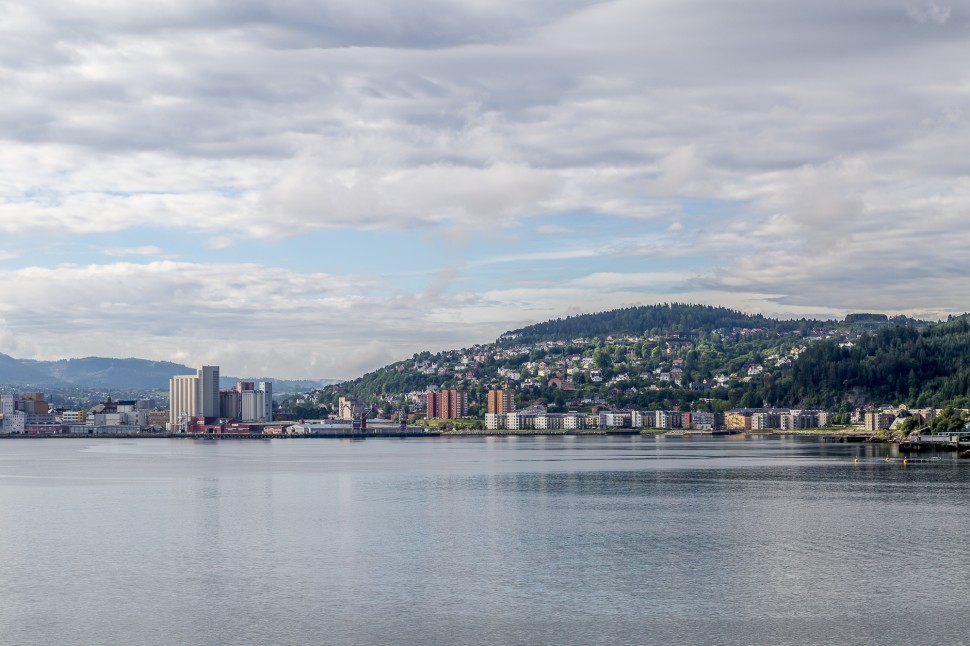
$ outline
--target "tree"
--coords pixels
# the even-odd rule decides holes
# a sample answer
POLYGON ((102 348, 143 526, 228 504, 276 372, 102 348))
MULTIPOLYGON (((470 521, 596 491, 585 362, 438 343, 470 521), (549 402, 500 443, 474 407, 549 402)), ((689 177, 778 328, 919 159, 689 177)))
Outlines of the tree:
POLYGON ((609 368, 612 364, 612 360, 609 351, 602 347, 600 347, 593 351, 593 361, 596 366, 602 370, 609 368))

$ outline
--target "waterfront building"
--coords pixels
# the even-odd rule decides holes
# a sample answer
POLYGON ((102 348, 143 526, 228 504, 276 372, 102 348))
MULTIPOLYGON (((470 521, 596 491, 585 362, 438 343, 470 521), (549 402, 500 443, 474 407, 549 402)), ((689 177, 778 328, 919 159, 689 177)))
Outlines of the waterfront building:
POLYGON ((81 410, 76 410, 74 411, 64 411, 61 416, 63 424, 84 424, 86 420, 87 411, 81 410))
POLYGON ((537 415, 535 419, 535 426, 536 430, 560 430, 564 428, 564 416, 561 414, 551 414, 547 413, 542 415, 537 415))
POLYGON ((232 389, 220 391, 220 413, 219 417, 246 422, 263 422, 272 421, 273 412, 272 405, 272 383, 267 381, 257 383, 240 381, 232 389))
POLYGON ((272 382, 259 382, 258 387, 245 390, 241 392, 241 412, 238 420, 245 422, 268 422, 272 421, 272 382))
POLYGON ((195 375, 177 375, 170 378, 170 413, 169 422, 173 431, 179 426, 184 423, 186 419, 197 414, 200 409, 199 402, 199 377, 195 375))
POLYGON ((514 392, 510 389, 501 389, 497 390, 489 390, 487 397, 487 413, 493 413, 501 415, 515 410, 514 399, 514 392))
POLYGON ((598 425, 601 428, 629 428, 631 425, 631 413, 628 411, 600 411, 598 425))
POLYGON ((12 394, 0 394, 0 431, 4 434, 46 433, 59 433, 60 427, 43 393, 30 392, 19 396, 12 394))
POLYGON ((691 414, 691 428, 698 430, 715 430, 717 423, 716 415, 712 412, 700 411, 693 411, 691 414))
POLYGON ((757 412, 750 415, 750 430, 754 431, 770 429, 777 429, 782 427, 782 414, 775 412, 757 412))
POLYGON ((820 419, 828 418, 826 416, 820 416, 821 411, 815 410, 792 410, 787 414, 782 416, 782 423, 781 428, 784 430, 793 430, 811 428, 817 428, 821 426, 820 419))
POLYGON ((674 411, 667 411, 659 410, 655 412, 656 418, 656 427, 666 429, 681 428, 683 418, 680 412, 674 411))
POLYGON ((214 417, 219 416, 220 371, 218 366, 202 366, 199 370, 198 376, 200 381, 199 401, 201 408, 201 415, 209 417, 214 417))
POLYGON ((170 380, 170 410, 169 421, 171 430, 175 430, 189 418, 194 416, 213 417, 218 417, 220 413, 219 366, 203 366, 197 370, 197 375, 175 375, 170 380))
POLYGON ((537 413, 533 411, 518 411, 506 413, 506 428, 509 430, 526 430, 535 429, 537 413))
POLYGON ((752 431, 752 418, 751 414, 745 414, 741 412, 729 412, 725 414, 725 425, 727 429, 731 430, 748 431, 752 431))
POLYGON ((351 397, 338 397, 338 411, 337 418, 344 420, 349 420, 358 419, 365 409, 364 403, 359 399, 351 397))
POLYGON ((870 411, 865 413, 864 420, 865 431, 875 431, 889 429, 896 416, 879 411, 870 411))
POLYGON ((149 411, 147 421, 149 426, 153 427, 153 429, 164 429, 167 421, 169 420, 169 410, 165 409, 158 409, 149 411))
POLYGON ((446 389, 439 392, 427 392, 427 418, 432 419, 453 419, 462 418, 467 416, 467 390, 446 389))
POLYGON ((567 413, 563 415, 563 430, 577 430, 585 428, 585 417, 587 416, 577 413, 567 413))

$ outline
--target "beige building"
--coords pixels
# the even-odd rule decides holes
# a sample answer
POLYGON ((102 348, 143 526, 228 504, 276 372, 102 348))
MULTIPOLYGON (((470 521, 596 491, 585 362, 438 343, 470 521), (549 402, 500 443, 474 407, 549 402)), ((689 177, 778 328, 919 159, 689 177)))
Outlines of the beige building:
POLYGON ((868 431, 875 431, 889 429, 896 416, 891 414, 882 412, 874 412, 870 411, 865 413, 864 420, 864 428, 868 431))
POLYGON ((748 431, 752 430, 752 420, 751 416, 738 413, 725 413, 725 428, 732 430, 739 430, 748 431))
POLYGON ((355 398, 349 397, 338 397, 338 418, 344 420, 352 420, 360 417, 365 408, 363 402, 355 398))
POLYGON ((219 366, 203 366, 197 370, 197 375, 175 375, 170 380, 170 407, 169 422, 173 431, 190 417, 198 416, 211 417, 218 417, 220 413, 219 382, 219 366))

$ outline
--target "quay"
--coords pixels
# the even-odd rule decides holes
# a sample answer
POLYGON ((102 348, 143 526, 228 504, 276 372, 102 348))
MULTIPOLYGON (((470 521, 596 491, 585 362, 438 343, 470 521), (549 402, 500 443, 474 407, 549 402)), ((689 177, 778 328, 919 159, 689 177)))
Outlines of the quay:
POLYGON ((957 450, 970 448, 970 432, 964 431, 955 431, 936 434, 922 434, 910 439, 903 440, 899 446, 900 450, 917 452, 927 450, 957 450))
POLYGON ((169 434, 165 436, 174 439, 203 440, 259 439, 265 440, 276 439, 320 438, 339 439, 395 438, 428 437, 440 435, 440 432, 408 431, 402 431, 387 429, 373 430, 350 430, 336 429, 332 431, 323 431, 301 434, 264 434, 260 433, 246 434, 222 433, 201 433, 169 434))
POLYGON ((404 430, 388 429, 364 430, 334 429, 334 430, 309 433, 98 433, 94 434, 68 433, 55 433, 17 434, 0 435, 0 439, 124 439, 147 439, 151 438, 162 439, 202 440, 232 440, 236 439, 251 440, 291 439, 314 438, 341 439, 394 438, 438 437, 442 433, 438 431, 404 430))

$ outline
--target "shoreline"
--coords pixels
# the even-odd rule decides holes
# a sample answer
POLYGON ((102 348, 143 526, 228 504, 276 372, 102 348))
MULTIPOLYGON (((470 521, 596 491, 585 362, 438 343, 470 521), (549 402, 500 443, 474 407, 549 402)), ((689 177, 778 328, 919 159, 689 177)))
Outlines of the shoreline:
POLYGON ((881 443, 892 442, 892 438, 875 436, 872 432, 840 428, 781 430, 774 429, 762 431, 721 432, 649 428, 645 429, 628 429, 538 430, 467 430, 440 431, 368 432, 345 432, 302 434, 198 434, 166 433, 32 434, 0 435, 0 440, 34 439, 149 439, 216 440, 320 439, 414 438, 431 437, 504 437, 517 436, 528 437, 561 436, 577 437, 588 436, 643 436, 680 438, 741 436, 746 437, 775 436, 830 438, 834 440, 881 443))

